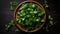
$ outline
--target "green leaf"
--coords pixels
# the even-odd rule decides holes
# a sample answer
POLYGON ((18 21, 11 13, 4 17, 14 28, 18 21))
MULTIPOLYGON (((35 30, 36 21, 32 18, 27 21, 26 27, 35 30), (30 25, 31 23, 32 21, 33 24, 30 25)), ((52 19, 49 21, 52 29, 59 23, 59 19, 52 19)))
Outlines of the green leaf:
POLYGON ((53 25, 53 21, 50 21, 50 24, 53 25))
POLYGON ((33 3, 32 6, 32 8, 35 8, 36 7, 33 3))
POLYGON ((44 18, 43 20, 42 18, 41 22, 45 22, 44 18))
POLYGON ((5 24, 5 30, 8 31, 11 29, 12 26, 13 28, 14 24, 12 19, 6 26, 5 24))
POLYGON ((53 20, 53 19, 50 14, 48 17, 49 20, 53 20))
POLYGON ((41 15, 45 14, 45 11, 44 11, 40 13, 38 13, 38 16, 43 16, 41 15))
POLYGON ((29 32, 28 28, 27 30, 26 28, 26 32, 29 32))
POLYGON ((15 29, 15 32, 20 32, 20 30, 19 29, 15 29))
POLYGON ((34 14, 38 13, 36 12, 38 11, 34 11, 34 14))
POLYGON ((20 10, 25 9, 26 9, 27 5, 28 4, 23 4, 21 8, 20 9, 20 10))

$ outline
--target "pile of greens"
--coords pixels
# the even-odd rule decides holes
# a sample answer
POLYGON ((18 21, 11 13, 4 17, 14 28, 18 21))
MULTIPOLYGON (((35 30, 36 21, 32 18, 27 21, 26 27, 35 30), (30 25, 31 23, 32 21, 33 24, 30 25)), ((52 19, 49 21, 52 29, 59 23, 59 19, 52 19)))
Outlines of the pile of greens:
POLYGON ((30 30, 35 28, 36 26, 37 28, 41 25, 40 24, 44 23, 45 19, 44 21, 43 17, 45 13, 45 11, 42 11, 39 7, 39 6, 34 5, 36 4, 30 3, 23 3, 21 7, 19 9, 17 13, 18 15, 16 19, 16 20, 21 26, 25 27, 26 30, 30 30))

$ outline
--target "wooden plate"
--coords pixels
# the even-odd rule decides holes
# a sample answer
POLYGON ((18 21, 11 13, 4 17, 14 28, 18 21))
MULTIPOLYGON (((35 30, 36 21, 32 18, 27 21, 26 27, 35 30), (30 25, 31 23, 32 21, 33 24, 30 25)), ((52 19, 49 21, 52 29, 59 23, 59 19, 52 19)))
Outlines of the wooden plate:
MULTIPOLYGON (((25 32, 26 32, 25 28, 19 25, 17 21, 16 20, 17 15, 18 17, 17 12, 23 3, 30 2, 31 2, 40 7, 41 10, 45 12, 44 16, 43 17, 43 18, 46 22, 46 13, 44 7, 39 3, 35 1, 31 0, 27 0, 21 3, 19 3, 19 4, 14 11, 14 22, 17 27, 21 30, 25 32)), ((35 29, 28 31, 31 32, 35 32, 39 30, 44 26, 45 22, 42 24, 41 24, 39 28, 35 28, 35 29)))

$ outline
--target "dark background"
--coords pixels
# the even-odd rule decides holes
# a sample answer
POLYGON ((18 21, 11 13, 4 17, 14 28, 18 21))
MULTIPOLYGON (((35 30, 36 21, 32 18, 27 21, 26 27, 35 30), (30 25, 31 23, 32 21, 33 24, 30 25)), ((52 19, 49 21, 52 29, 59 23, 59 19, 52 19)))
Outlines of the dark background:
MULTIPOLYGON (((25 0, 0 0, 0 34, 28 34, 24 32, 16 33, 14 30, 16 29, 15 25, 13 28, 12 26, 12 29, 8 32, 5 31, 5 26, 4 28, 5 24, 9 23, 12 18, 13 20, 13 12, 15 11, 10 11, 9 8, 9 2, 14 1, 21 2, 25 0)), ((58 0, 57 1, 55 0, 47 0, 49 7, 50 8, 46 8, 46 11, 47 15, 51 15, 54 19, 54 21, 57 23, 48 29, 51 31, 47 32, 45 30, 41 31, 43 30, 40 30, 36 32, 31 34, 48 34, 60 33, 60 27, 59 29, 60 25, 59 22, 60 16, 59 11, 58 7, 59 9, 58 5, 59 7, 58 0)), ((36 0, 34 1, 41 2, 41 4, 45 1, 43 0, 36 0)), ((30 34, 32 33, 28 33, 30 34)))

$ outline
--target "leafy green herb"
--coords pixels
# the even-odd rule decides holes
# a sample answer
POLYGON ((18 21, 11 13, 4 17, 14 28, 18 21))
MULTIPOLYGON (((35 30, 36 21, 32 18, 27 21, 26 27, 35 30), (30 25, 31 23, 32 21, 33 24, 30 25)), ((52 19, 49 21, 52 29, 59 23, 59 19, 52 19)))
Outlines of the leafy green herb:
POLYGON ((19 29, 15 29, 15 32, 20 32, 20 30, 19 29))
POLYGON ((14 9, 18 4, 18 2, 14 1, 12 2, 10 2, 10 10, 13 11, 14 9))
POLYGON ((43 6, 44 4, 45 8, 48 8, 49 7, 46 0, 44 0, 43 6))
POLYGON ((44 22, 44 19, 42 18, 43 14, 44 14, 46 13, 39 8, 39 7, 32 3, 23 3, 21 7, 20 8, 17 13, 18 14, 18 18, 17 16, 16 20, 20 25, 25 26, 28 28, 26 28, 27 30, 34 29, 34 26, 39 27, 40 24, 38 23, 44 22), (31 5, 30 6, 30 4, 31 4, 31 5), (42 19, 43 19, 43 20, 42 21, 42 19), (34 24, 34 25, 33 26, 33 24, 34 24), (28 27, 28 26, 29 26, 30 27, 28 27))
POLYGON ((11 22, 9 24, 5 25, 5 30, 8 31, 9 31, 9 30, 13 25, 14 27, 13 20, 11 20, 11 22))

